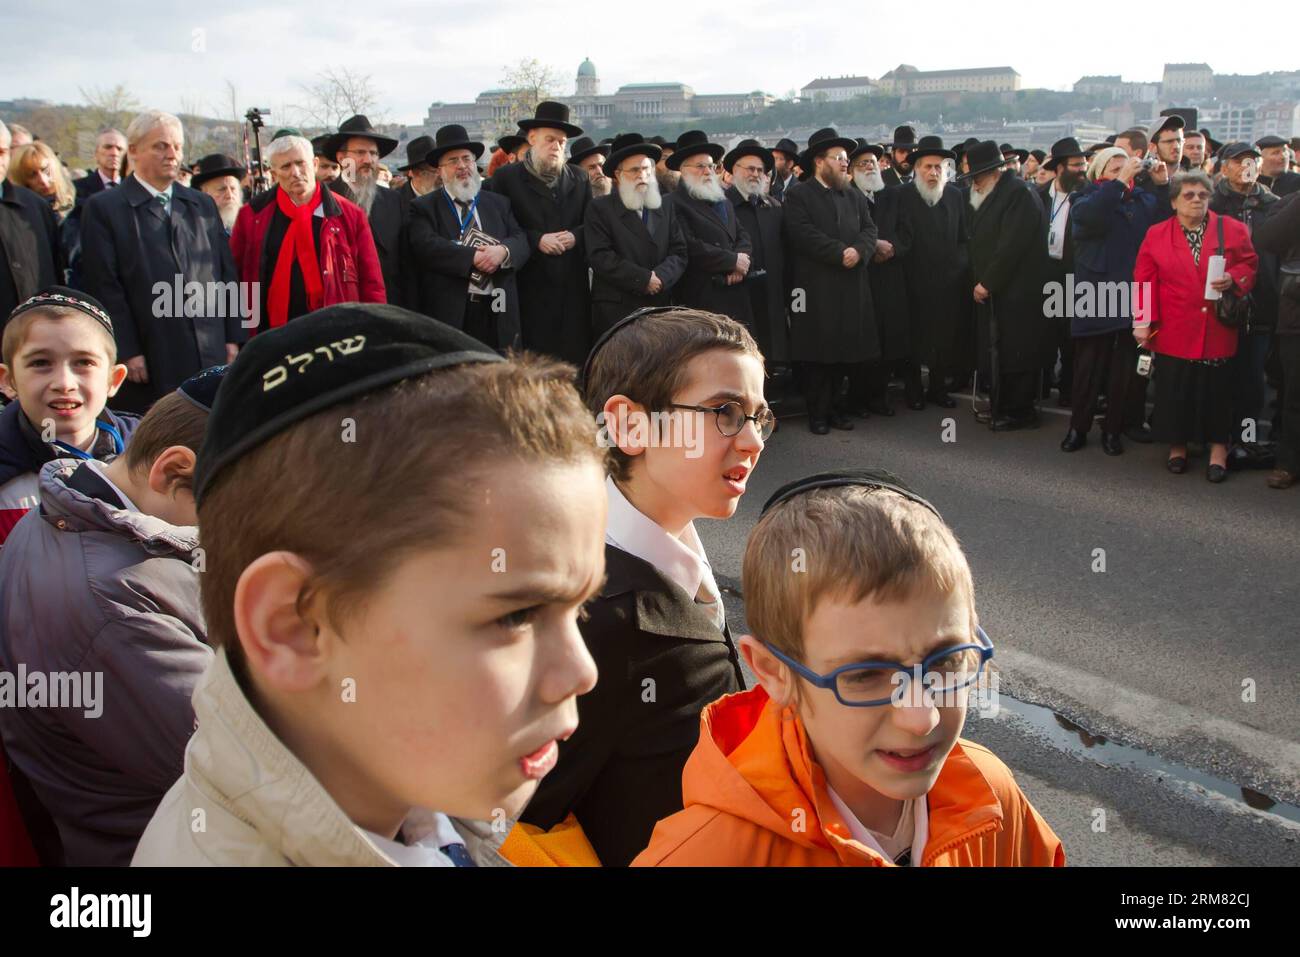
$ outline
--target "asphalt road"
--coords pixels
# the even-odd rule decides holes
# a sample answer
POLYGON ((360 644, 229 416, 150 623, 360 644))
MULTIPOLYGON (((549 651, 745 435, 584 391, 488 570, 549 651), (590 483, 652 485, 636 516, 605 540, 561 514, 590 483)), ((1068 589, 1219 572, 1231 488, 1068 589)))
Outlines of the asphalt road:
POLYGON ((1011 767, 1028 796, 1061 837, 1072 865, 1300 864, 1300 489, 1268 490, 1262 472, 1235 472, 1220 486, 1204 480, 1205 456, 1193 458, 1187 474, 1175 476, 1163 469, 1166 448, 1129 442, 1118 459, 1103 455, 1095 428, 1088 447, 1070 455, 1058 450, 1067 419, 1048 413, 1037 431, 993 434, 973 420, 968 399, 956 410, 900 408, 896 417, 858 420, 856 430, 814 437, 802 417, 784 419, 759 462, 737 514, 731 521, 696 523, 719 580, 738 594, 727 596, 733 633, 744 631, 740 575, 745 538, 769 493, 792 478, 831 468, 873 465, 892 469, 933 502, 956 532, 972 564, 980 622, 994 642, 1006 704, 997 717, 971 717, 966 734, 992 748, 1011 767))

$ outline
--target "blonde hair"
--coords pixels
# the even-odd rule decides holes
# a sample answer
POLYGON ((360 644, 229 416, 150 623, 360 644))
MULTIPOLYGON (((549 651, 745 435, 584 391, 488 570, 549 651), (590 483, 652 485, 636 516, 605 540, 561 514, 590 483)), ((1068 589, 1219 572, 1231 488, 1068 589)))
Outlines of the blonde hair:
POLYGON ((16 185, 28 188, 44 162, 49 162, 50 176, 55 189, 55 201, 52 207, 55 212, 62 214, 72 209, 75 204, 75 190, 60 160, 49 145, 40 140, 15 148, 7 179, 16 185))
POLYGON ((743 560, 743 581, 747 620, 757 638, 798 661, 804 657, 803 629, 820 602, 826 599, 896 601, 927 591, 945 595, 960 591, 969 599, 971 633, 977 624, 971 571, 959 544, 949 527, 930 509, 890 490, 857 485, 818 489, 797 495, 773 507, 760 518, 750 535, 743 560))

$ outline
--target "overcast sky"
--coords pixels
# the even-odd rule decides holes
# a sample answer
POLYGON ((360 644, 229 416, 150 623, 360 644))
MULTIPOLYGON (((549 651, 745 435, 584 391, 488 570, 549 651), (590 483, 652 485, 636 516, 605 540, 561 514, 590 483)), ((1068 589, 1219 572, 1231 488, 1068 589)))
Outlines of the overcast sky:
POLYGON ((1063 3, 806 3, 772 0, 707 5, 667 3, 616 3, 544 4, 527 0, 492 0, 476 4, 390 0, 354 4, 351 12, 331 12, 325 3, 270 6, 250 0, 172 5, 62 0, 56 5, 7 3, 0 15, 0 99, 25 97, 81 103, 80 89, 125 84, 143 104, 173 111, 195 102, 209 115, 226 115, 224 80, 237 85, 242 110, 254 105, 273 109, 271 123, 302 96, 299 85, 327 66, 347 66, 371 74, 387 120, 417 124, 431 101, 461 102, 499 84, 507 66, 533 56, 560 72, 560 94, 572 94, 577 65, 588 55, 597 67, 603 94, 631 82, 677 81, 709 93, 764 90, 779 97, 821 75, 864 74, 875 77, 904 62, 923 70, 1007 65, 1021 73, 1022 86, 1067 89, 1083 74, 1120 74, 1130 80, 1159 81, 1165 61, 1204 61, 1221 74, 1300 69, 1294 30, 1265 29, 1253 13, 1226 23, 1224 3, 1075 4, 1062 19, 1063 3), (922 25, 920 11, 934 11, 932 20, 922 25), (163 10, 160 25, 148 25, 163 10))

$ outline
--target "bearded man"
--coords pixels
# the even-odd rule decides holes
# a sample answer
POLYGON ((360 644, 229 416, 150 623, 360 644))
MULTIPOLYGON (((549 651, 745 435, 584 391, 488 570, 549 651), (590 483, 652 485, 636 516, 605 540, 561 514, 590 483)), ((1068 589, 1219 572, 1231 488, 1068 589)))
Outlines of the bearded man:
POLYGON ((226 235, 230 235, 243 202, 243 191, 240 184, 247 170, 233 158, 224 154, 211 154, 201 158, 197 164, 197 169, 192 178, 192 186, 213 197, 226 235))
POLYGON ((571 143, 569 164, 576 166, 590 179, 592 198, 608 195, 613 187, 613 182, 604 172, 603 168, 607 157, 608 146, 593 142, 591 138, 583 136, 571 143))
POLYGON ((667 162, 672 171, 680 173, 680 182, 670 197, 682 227, 688 250, 687 267, 674 293, 673 303, 725 314, 749 327, 753 321, 749 293, 741 285, 751 268, 752 242, 727 198, 716 168, 725 151, 721 145, 710 143, 702 130, 691 130, 682 134, 676 144, 676 150, 667 162))
POLYGON ((545 100, 537 105, 534 116, 517 122, 528 143, 523 161, 499 168, 485 185, 485 189, 506 197, 532 248, 529 258, 520 266, 518 279, 523 347, 581 366, 592 343, 590 295, 584 224, 586 210, 591 198, 590 180, 581 170, 565 163, 565 149, 569 138, 581 135, 583 129, 571 123, 568 105, 545 100))
POLYGON ((769 368, 789 363, 789 351, 786 315, 786 296, 782 206, 768 194, 769 178, 775 171, 775 152, 767 150, 756 139, 745 139, 723 158, 723 167, 732 179, 725 192, 734 209, 739 223, 751 240, 751 268, 743 285, 748 291, 753 319, 751 331, 759 345, 769 368))
MULTIPOLYGON (((1086 184, 1087 159, 1080 143, 1072 136, 1054 142, 1044 166, 1055 171, 1055 179, 1050 183, 1036 189, 1049 216, 1047 243, 1049 279, 1064 285, 1068 274, 1074 272, 1074 252, 1073 231, 1070 215, 1071 197, 1086 184)), ((1073 383, 1073 340, 1068 316, 1043 320, 1052 325, 1049 353, 1043 372, 1043 398, 1047 397, 1048 390, 1054 377, 1058 352, 1060 357, 1060 373, 1057 382, 1059 408, 1070 408, 1073 383)))

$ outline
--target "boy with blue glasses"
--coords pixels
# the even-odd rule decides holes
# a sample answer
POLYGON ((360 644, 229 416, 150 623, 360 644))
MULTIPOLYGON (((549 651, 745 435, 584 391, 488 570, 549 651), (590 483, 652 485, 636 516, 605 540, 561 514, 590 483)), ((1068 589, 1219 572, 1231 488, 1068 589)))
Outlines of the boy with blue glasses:
POLYGON ((683 771, 684 810, 660 822, 636 865, 861 866, 961 866, 1064 865, 1062 844, 1019 789, 1008 769, 988 750, 960 737, 970 696, 982 685, 994 647, 977 623, 971 573, 960 546, 933 506, 885 471, 854 470, 812 476, 781 488, 768 502, 749 540, 743 565, 747 615, 755 635, 740 638, 742 652, 761 687, 721 698, 704 710, 700 742, 683 771))

